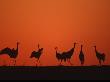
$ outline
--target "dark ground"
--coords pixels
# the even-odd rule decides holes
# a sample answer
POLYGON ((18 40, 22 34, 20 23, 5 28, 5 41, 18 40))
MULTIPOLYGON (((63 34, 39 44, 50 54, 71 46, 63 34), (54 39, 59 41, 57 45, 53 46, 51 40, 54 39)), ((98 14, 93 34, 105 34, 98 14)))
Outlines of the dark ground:
POLYGON ((84 67, 79 66, 75 67, 63 66, 56 66, 40 67, 22 67, 18 66, 20 67, 0 67, 0 80, 110 80, 110 66, 100 66, 102 67, 94 66, 82 66, 84 67))

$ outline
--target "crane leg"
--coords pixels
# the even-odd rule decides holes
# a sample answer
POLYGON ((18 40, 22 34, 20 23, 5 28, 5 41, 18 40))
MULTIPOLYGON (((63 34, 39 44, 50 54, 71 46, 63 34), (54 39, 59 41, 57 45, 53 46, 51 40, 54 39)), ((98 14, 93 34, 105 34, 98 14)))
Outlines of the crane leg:
POLYGON ((83 66, 84 62, 85 61, 81 61, 81 66, 83 66))
POLYGON ((38 61, 40 65, 42 65, 39 59, 38 61))
POLYGON ((99 66, 101 66, 101 60, 99 60, 99 66))
POLYGON ((83 66, 83 63, 81 63, 81 66, 83 66))
POLYGON ((62 65, 62 60, 61 60, 59 65, 62 65))
POLYGON ((16 66, 16 59, 13 59, 13 63, 15 64, 12 65, 16 66))
POLYGON ((71 67, 73 65, 70 60, 71 59, 66 60, 68 61, 69 64, 70 62, 71 67))
POLYGON ((11 66, 11 59, 9 62, 9 66, 11 66))
POLYGON ((12 64, 14 61, 14 59, 10 59, 10 63, 9 66, 12 66, 12 64))
POLYGON ((36 61, 36 68, 38 65, 38 58, 36 61))
POLYGON ((14 61, 14 66, 16 66, 16 58, 14 61))

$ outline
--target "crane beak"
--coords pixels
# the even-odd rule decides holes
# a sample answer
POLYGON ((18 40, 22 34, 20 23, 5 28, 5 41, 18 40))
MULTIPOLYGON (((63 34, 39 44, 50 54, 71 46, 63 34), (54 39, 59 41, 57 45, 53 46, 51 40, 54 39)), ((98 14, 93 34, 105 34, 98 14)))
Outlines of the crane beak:
POLYGON ((59 48, 57 47, 53 48, 56 50, 59 48))

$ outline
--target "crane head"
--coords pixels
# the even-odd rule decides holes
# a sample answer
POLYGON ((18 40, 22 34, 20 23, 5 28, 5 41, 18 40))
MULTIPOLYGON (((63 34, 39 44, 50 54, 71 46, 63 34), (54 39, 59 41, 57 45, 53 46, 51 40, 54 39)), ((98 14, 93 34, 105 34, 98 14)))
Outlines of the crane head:
POLYGON ((96 46, 92 46, 95 48, 96 48, 96 46))
POLYGON ((55 50, 58 50, 58 47, 55 47, 55 50))
POLYGON ((41 52, 43 52, 43 48, 42 48, 38 50, 41 52))

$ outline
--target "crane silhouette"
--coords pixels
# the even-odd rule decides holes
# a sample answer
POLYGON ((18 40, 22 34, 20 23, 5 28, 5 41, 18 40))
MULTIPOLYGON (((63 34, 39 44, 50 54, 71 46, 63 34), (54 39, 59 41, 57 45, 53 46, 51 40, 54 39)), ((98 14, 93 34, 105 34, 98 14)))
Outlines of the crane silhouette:
POLYGON ((39 60, 43 51, 43 48, 39 48, 39 43, 38 45, 38 51, 33 51, 31 54, 30 58, 34 58, 33 57, 37 59, 36 63, 37 61, 36 66, 37 66, 38 61, 40 64, 40 60, 39 60))
POLYGON ((83 47, 83 45, 81 45, 81 49, 80 51, 79 58, 82 66, 84 63, 84 54, 82 49, 83 47))
POLYGON ((58 53, 58 47, 55 47, 56 53, 56 57, 59 62, 60 60, 60 64, 58 65, 62 65, 62 61, 64 60, 65 61, 64 55, 61 54, 63 53, 58 53))
POLYGON ((97 59, 99 60, 99 64, 101 67, 102 60, 104 63, 105 59, 105 54, 103 53, 98 52, 96 48, 96 46, 94 46, 97 59))
POLYGON ((74 51, 76 44, 77 43, 74 43, 74 47, 68 51, 67 52, 59 53, 58 52, 58 47, 55 48, 56 52, 56 57, 58 60, 58 62, 59 60, 61 65, 62 61, 66 62, 66 61, 70 63, 72 65, 73 65, 70 60, 74 52, 74 51))
POLYGON ((73 65, 70 60, 71 60, 72 55, 73 56, 75 48, 77 43, 74 43, 74 47, 68 51, 67 52, 63 52, 64 58, 66 58, 66 61, 70 63, 70 65, 73 65))
POLYGON ((0 51, 0 55, 7 55, 11 58, 12 58, 14 62, 14 67, 16 64, 16 59, 18 55, 18 50, 19 52, 18 48, 19 42, 17 42, 17 48, 16 49, 12 48, 14 49, 7 48, 9 47, 3 49, 0 51))

